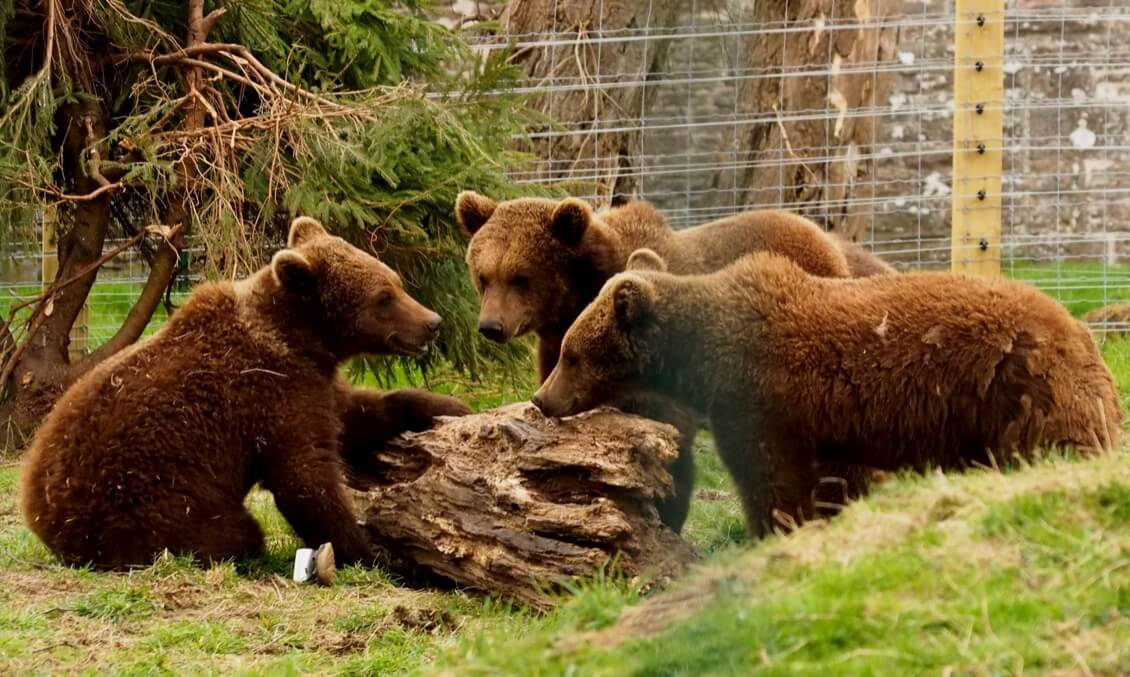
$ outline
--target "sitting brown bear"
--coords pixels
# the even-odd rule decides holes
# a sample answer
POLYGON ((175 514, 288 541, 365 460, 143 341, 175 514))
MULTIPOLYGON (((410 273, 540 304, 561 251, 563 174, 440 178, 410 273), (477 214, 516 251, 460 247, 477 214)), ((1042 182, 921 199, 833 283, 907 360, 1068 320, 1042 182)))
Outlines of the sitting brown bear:
MULTIPOLYGON (((460 193, 455 207, 458 220, 472 236, 466 258, 481 299, 479 330, 489 339, 503 342, 530 332, 536 333, 539 381, 544 381, 557 363, 562 336, 608 278, 624 269, 630 254, 643 246, 655 251, 677 275, 713 271, 752 251, 771 251, 790 257, 813 275, 848 278, 853 272, 844 251, 851 251, 851 260, 873 274, 884 264, 858 245, 834 238, 803 217, 783 211, 753 211, 675 232, 660 212, 647 202, 633 202, 595 214, 587 203, 573 197, 559 202, 546 199, 527 198, 498 203, 474 192, 460 193)), ((686 518, 694 483, 693 441, 699 426, 695 416, 651 395, 636 393, 615 403, 620 409, 674 424, 680 431, 680 456, 670 469, 675 483, 674 496, 659 505, 664 523, 679 532, 686 518)), ((846 493, 831 486, 831 494, 821 500, 832 505, 862 492, 868 476, 866 469, 829 466, 822 474, 849 479, 846 493)))
POLYGON ((269 265, 244 281, 202 284, 154 336, 105 361, 70 387, 38 430, 30 449, 23 476, 22 509, 29 526, 64 562, 110 568, 149 564, 164 549, 210 561, 249 556, 263 549, 262 531, 243 503, 252 486, 261 481, 299 537, 312 547, 330 540, 340 562, 368 561, 372 547, 343 490, 342 456, 359 458, 386 438, 409 428, 427 426, 433 416, 469 413, 459 400, 419 391, 377 392, 348 386, 337 374, 340 362, 361 353, 422 354, 439 331, 441 318, 407 295, 396 273, 373 257, 328 234, 316 220, 298 217, 292 224, 287 248, 277 253, 269 265))
POLYGON ((811 515, 815 462, 832 460, 891 470, 932 466, 955 468, 1065 444, 1089 451, 1114 450, 1120 433, 1121 403, 1112 378, 1089 331, 1056 302, 1028 284, 945 273, 922 273, 843 280, 815 278, 784 257, 758 252, 712 274, 681 277, 657 271, 630 271, 612 278, 566 333, 560 362, 532 399, 549 416, 570 416, 638 389, 661 393, 709 414, 719 451, 741 495, 749 532, 756 537, 769 529, 774 508, 800 522, 811 515))

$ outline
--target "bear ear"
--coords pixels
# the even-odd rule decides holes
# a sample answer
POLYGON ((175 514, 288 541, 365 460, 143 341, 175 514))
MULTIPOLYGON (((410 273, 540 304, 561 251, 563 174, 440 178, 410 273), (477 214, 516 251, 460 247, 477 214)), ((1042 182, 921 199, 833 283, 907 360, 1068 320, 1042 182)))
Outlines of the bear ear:
POLYGON ((275 254, 271 262, 272 274, 280 286, 296 294, 307 294, 313 291, 316 286, 315 270, 310 261, 299 252, 285 248, 275 254))
POLYGON ((629 257, 626 264, 626 270, 631 271, 646 271, 667 272, 667 264, 655 251, 649 248, 641 248, 634 251, 629 257))
POLYGON ((287 246, 293 248, 302 244, 318 236, 324 236, 328 234, 322 224, 315 219, 305 216, 300 216, 293 220, 290 227, 287 246))
POLYGON ((627 328, 641 325, 652 317, 655 297, 655 289, 651 283, 637 276, 625 276, 617 281, 612 291, 615 314, 617 319, 623 327, 627 328))
POLYGON ((551 215, 550 230, 554 237, 567 245, 572 246, 579 244, 591 222, 592 210, 589 204, 577 198, 566 198, 555 207, 551 215))
POLYGON ((462 191, 456 198, 456 217, 458 222, 469 234, 474 235, 489 219, 497 208, 497 204, 494 200, 472 191, 462 191))

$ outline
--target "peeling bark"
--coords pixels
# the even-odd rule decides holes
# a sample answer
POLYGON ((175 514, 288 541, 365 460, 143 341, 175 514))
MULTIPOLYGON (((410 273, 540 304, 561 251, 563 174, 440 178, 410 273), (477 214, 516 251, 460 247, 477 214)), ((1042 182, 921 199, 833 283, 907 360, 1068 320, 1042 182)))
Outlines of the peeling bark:
POLYGON ((429 431, 404 435, 378 454, 368 473, 352 477, 357 503, 374 538, 388 550, 395 569, 417 577, 439 577, 463 586, 537 607, 547 607, 553 603, 552 589, 563 579, 594 574, 615 557, 615 566, 627 576, 647 576, 657 582, 680 572, 695 556, 693 549, 660 522, 654 500, 671 492, 672 480, 665 467, 677 457, 677 432, 671 426, 605 408, 563 420, 546 419, 529 403, 519 403, 475 415, 444 420, 429 431))
POLYGON ((535 173, 537 181, 574 181, 587 186, 596 183, 596 193, 614 204, 637 194, 641 114, 650 102, 645 81, 650 74, 664 69, 669 41, 660 39, 617 41, 616 36, 641 35, 644 28, 661 32, 674 26, 683 6, 671 0, 631 0, 623 2, 557 2, 553 0, 512 0, 499 19, 505 35, 518 41, 549 40, 555 45, 525 48, 516 55, 531 80, 548 91, 532 100, 531 104, 571 134, 561 135, 550 129, 546 138, 536 138, 521 148, 540 157, 535 173), (585 42, 604 36, 609 42, 585 42))
POLYGON ((901 14, 902 0, 769 0, 757 3, 754 21, 759 25, 812 28, 809 32, 772 32, 755 38, 750 47, 748 63, 751 73, 769 75, 779 73, 786 77, 756 77, 746 80, 740 89, 738 107, 743 116, 758 119, 738 134, 738 163, 752 165, 717 174, 714 184, 721 189, 735 185, 744 190, 740 197, 745 205, 795 209, 824 226, 856 241, 870 224, 876 162, 866 157, 873 154, 877 118, 853 115, 854 111, 885 105, 891 77, 873 71, 896 57, 898 27, 878 25, 901 14), (822 118, 826 110, 830 119, 789 120, 791 115, 806 112, 822 118), (838 29, 836 25, 850 24, 854 27, 838 29), (812 71, 810 76, 794 75, 812 71))

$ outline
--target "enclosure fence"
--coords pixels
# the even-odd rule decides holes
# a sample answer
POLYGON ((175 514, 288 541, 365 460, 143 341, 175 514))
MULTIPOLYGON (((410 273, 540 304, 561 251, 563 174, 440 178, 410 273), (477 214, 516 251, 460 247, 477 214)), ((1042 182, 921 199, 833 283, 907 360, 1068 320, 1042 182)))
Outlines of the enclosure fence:
MULTIPOLYGON (((951 268, 1031 280, 1089 321, 1099 334, 1125 327, 1117 313, 1094 311, 1130 300, 1130 6, 1123 2, 1028 0, 753 0, 666 2, 662 0, 538 0, 504 7, 461 0, 449 6, 448 19, 468 23, 495 16, 504 30, 483 30, 474 45, 480 51, 513 50, 511 57, 528 74, 518 86, 554 122, 515 142, 536 157, 529 165, 507 168, 514 181, 557 184, 602 206, 630 197, 650 200, 680 229, 754 208, 793 209, 862 242, 902 270, 951 268)), ((90 298, 89 344, 93 347, 113 334, 117 315, 99 309, 135 297, 146 267, 133 253, 114 260, 90 298)), ((41 283, 43 248, 39 242, 2 251, 4 293, 41 283)))
MULTIPOLYGON (((1125 260, 1130 230, 1130 5, 1114 1, 986 0, 855 1, 783 0, 677 3, 674 13, 658 0, 638 1, 628 22, 596 1, 590 15, 601 18, 581 29, 556 0, 549 30, 482 38, 478 49, 538 53, 524 90, 541 97, 542 109, 560 124, 534 133, 541 160, 511 172, 516 181, 559 182, 600 205, 621 192, 652 201, 678 227, 700 224, 750 208, 792 208, 860 240, 902 270, 944 268, 1004 274, 1032 280, 1078 313, 1130 300, 1130 268, 1125 260)), ((1094 327, 1102 332, 1112 325, 1095 320, 1094 327)))

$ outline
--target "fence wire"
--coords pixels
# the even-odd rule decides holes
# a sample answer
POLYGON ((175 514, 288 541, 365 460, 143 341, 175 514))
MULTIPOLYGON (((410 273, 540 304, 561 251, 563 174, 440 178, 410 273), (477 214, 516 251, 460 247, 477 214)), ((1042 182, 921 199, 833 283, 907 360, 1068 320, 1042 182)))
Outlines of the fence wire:
MULTIPOLYGON (((954 32, 975 17, 956 18, 952 1, 931 0, 836 2, 832 0, 761 1, 782 11, 767 21, 751 0, 683 2, 674 22, 603 25, 616 15, 600 0, 594 0, 588 25, 557 25, 551 30, 482 36, 478 49, 533 51, 554 65, 523 82, 518 89, 539 97, 552 118, 579 94, 594 115, 565 115, 556 127, 537 130, 533 136, 549 149, 532 166, 513 169, 511 177, 518 182, 558 181, 597 203, 608 203, 618 181, 660 208, 677 228, 700 224, 749 208, 799 209, 815 217, 853 212, 864 221, 857 238, 902 270, 949 268, 950 257, 954 32), (798 159, 811 166, 869 166, 866 172, 827 171, 801 206, 792 191, 798 159), (649 63, 588 58, 597 50, 627 50, 640 41, 667 55, 649 63), (773 130, 810 130, 804 139, 751 146, 750 135, 771 135, 773 130), (837 97, 845 84, 883 92, 846 109, 837 97), (640 106, 629 108, 594 103, 627 90, 642 90, 640 106), (848 125, 871 126, 862 143, 846 144, 837 131, 848 125), (789 107, 788 95, 808 88, 828 94, 822 97, 793 97, 810 105, 789 107), (623 158, 624 135, 636 139, 630 158, 623 158), (887 49, 863 51, 868 36, 887 49), (810 49, 801 60, 795 58, 797 43, 810 49), (777 51, 758 49, 776 39, 777 51), (582 152, 555 154, 562 148, 579 148, 582 152)), ((1006 0, 1004 62, 1004 94, 1004 109, 1001 267, 1004 274, 1033 281, 1078 314, 1130 300, 1130 49, 1130 6, 1114 0, 1006 0)), ((639 17, 669 17, 661 0, 645 0, 639 17)), ((1090 315, 1099 333, 1125 326, 1090 315)), ((469 3, 455 3, 451 15, 467 14, 469 3)), ((515 23, 504 13, 502 27, 515 23)))

